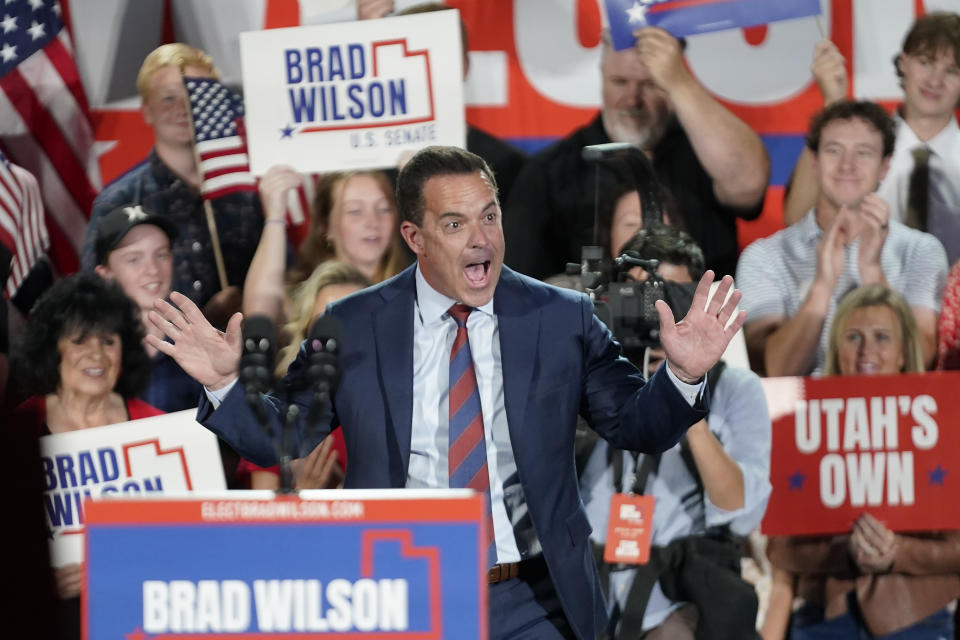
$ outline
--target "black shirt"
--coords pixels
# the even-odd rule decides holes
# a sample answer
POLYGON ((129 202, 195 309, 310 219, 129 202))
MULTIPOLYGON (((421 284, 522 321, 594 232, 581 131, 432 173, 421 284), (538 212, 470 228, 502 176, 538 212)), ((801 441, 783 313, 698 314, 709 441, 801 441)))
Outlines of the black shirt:
MULTIPOLYGON (((582 147, 610 142, 599 114, 591 123, 530 158, 515 182, 504 216, 506 243, 506 262, 511 268, 540 279, 563 271, 566 263, 580 261, 582 246, 593 244, 594 206, 594 167, 581 158, 582 147)), ((659 178, 675 198, 684 229, 692 235, 704 252, 706 265, 720 276, 735 273, 738 251, 736 218, 754 219, 760 215, 763 202, 750 209, 736 209, 720 204, 714 193, 712 180, 698 160, 685 133, 674 117, 668 125, 665 134, 653 150, 653 164, 659 178)))

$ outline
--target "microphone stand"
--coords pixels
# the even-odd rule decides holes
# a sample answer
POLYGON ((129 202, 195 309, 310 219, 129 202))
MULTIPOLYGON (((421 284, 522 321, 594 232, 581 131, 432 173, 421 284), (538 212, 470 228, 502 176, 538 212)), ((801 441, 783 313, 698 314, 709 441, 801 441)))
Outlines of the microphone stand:
POLYGON ((293 458, 293 435, 300 411, 299 406, 292 401, 292 395, 288 389, 287 398, 287 407, 281 433, 278 442, 278 453, 280 476, 280 485, 278 493, 285 494, 292 494, 296 493, 291 463, 293 458))

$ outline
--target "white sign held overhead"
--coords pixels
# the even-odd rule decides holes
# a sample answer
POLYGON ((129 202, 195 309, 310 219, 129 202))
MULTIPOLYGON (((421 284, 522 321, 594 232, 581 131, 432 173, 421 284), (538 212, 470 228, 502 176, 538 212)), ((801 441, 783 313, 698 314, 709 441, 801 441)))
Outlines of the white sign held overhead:
POLYGON ((466 134, 459 15, 455 10, 371 20, 241 33, 241 53, 250 171, 260 176, 275 164, 289 164, 301 173, 396 167, 400 158, 432 143, 464 147, 466 134))

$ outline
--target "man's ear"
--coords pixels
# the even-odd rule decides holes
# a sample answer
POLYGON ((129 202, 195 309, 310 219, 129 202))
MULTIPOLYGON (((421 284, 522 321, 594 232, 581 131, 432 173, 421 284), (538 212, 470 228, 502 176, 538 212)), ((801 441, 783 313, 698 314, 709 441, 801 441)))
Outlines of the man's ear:
POLYGON ((420 227, 409 221, 402 221, 400 228, 401 234, 411 251, 419 256, 423 251, 423 238, 420 227))
POLYGON ((108 280, 112 279, 113 277, 112 271, 107 266, 103 265, 96 265, 94 271, 101 277, 108 280))

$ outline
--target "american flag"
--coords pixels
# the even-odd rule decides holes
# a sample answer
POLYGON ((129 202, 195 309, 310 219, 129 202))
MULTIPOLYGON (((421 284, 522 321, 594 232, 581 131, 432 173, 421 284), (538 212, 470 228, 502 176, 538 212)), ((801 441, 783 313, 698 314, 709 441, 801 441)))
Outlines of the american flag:
POLYGON ((7 298, 13 298, 36 261, 49 249, 50 242, 44 222, 44 212, 40 189, 35 178, 24 169, 12 164, 0 153, 0 242, 11 255, 9 275, 5 284, 4 291, 7 298))
POLYGON ((79 252, 93 199, 100 187, 99 167, 93 149, 93 134, 88 105, 74 59, 72 44, 62 22, 60 4, 52 0, 5 0, 0 9, 0 145, 12 161, 38 178, 46 213, 46 223, 54 266, 62 274, 77 270, 79 252))
MULTIPOLYGON (((194 126, 196 146, 202 182, 201 191, 203 197, 210 200, 238 191, 253 191, 257 189, 256 180, 250 172, 243 123, 243 102, 229 89, 215 79, 184 77, 194 126)), ((309 227, 309 211, 307 191, 313 182, 305 179, 300 188, 288 194, 287 218, 288 222, 288 235, 294 247, 298 247, 307 234, 309 227)))
POLYGON ((242 134, 243 103, 232 91, 214 79, 184 77, 195 133, 196 146, 202 183, 201 192, 205 199, 213 199, 238 191, 256 191, 256 180, 249 172, 249 165, 245 140, 242 134))

